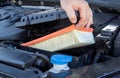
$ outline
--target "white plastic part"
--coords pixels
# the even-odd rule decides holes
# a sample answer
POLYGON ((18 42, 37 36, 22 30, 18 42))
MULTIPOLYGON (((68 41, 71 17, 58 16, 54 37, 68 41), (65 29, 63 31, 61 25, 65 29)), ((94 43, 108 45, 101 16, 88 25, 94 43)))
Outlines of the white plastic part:
POLYGON ((53 67, 48 71, 54 73, 59 73, 64 70, 66 71, 70 69, 68 66, 68 64, 60 65, 54 64, 53 67))

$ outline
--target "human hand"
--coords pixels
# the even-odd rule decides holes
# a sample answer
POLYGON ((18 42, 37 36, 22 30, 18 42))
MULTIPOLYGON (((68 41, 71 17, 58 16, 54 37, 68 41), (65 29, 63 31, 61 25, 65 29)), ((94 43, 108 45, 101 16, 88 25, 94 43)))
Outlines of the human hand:
POLYGON ((77 21, 77 17, 75 13, 75 11, 79 11, 80 17, 80 19, 76 25, 77 29, 78 28, 82 26, 86 26, 84 27, 89 28, 92 23, 93 25, 93 15, 88 3, 84 0, 61 0, 61 5, 63 9, 64 9, 68 16, 68 17, 72 23, 76 23, 77 21))

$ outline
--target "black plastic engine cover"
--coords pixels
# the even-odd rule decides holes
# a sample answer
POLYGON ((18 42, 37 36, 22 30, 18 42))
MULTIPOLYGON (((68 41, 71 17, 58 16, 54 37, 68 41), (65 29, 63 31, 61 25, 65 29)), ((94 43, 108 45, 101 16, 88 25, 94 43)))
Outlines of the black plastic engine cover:
POLYGON ((33 72, 36 70, 21 70, 7 65, 1 64, 0 65, 0 78, 42 78, 40 77, 42 74, 43 73, 39 71, 38 73, 33 72))
POLYGON ((119 32, 114 42, 114 51, 113 56, 120 56, 120 32, 119 32))
POLYGON ((73 71, 72 69, 73 73, 70 78, 120 78, 120 58, 117 58, 104 62, 91 65, 80 67, 82 68, 73 69, 73 71))
POLYGON ((0 40, 26 40, 28 37, 28 32, 25 30, 17 28, 13 26, 2 26, 1 22, 0 24, 0 40))
POLYGON ((120 12, 120 0, 87 0, 90 4, 98 7, 103 7, 113 9, 119 12, 120 12))
POLYGON ((27 53, 27 51, 26 51, 15 49, 6 48, 0 47, 0 62, 2 62, 2 63, 17 67, 21 68, 25 68, 30 66, 35 62, 36 58, 37 57, 31 54, 27 53))
POLYGON ((28 39, 29 32, 28 31, 18 27, 22 27, 38 24, 40 23, 53 21, 60 19, 64 19, 68 17, 67 16, 63 9, 59 8, 50 7, 40 6, 39 7, 35 6, 24 6, 20 7, 16 6, 8 6, 4 7, 0 7, 0 40, 24 40, 28 39))
MULTIPOLYGON (((24 40, 28 38, 28 31, 24 30, 25 29, 16 28, 14 24, 16 21, 20 19, 20 15, 14 12, 7 12, 5 8, 0 8, 0 40, 24 40)), ((9 10, 8 8, 7 10, 9 10)))

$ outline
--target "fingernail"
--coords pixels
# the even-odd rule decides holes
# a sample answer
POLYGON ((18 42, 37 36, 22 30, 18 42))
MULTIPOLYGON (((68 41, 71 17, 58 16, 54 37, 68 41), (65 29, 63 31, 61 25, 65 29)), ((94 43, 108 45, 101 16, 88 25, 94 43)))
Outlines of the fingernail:
POLYGON ((76 20, 72 20, 72 23, 76 23, 76 20))
POLYGON ((76 23, 78 21, 74 18, 70 19, 72 23, 76 23))

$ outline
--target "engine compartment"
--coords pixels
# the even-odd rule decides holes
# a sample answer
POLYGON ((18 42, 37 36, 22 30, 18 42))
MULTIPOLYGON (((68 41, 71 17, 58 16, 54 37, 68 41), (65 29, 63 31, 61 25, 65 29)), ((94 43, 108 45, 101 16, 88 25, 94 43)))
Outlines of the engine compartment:
MULTIPOLYGON (((109 74, 108 71, 104 71, 104 73, 108 72, 108 74, 104 75, 104 76, 101 74, 102 70, 101 70, 100 74, 93 77, 91 78, 95 78, 97 77, 102 78, 106 78, 107 77, 112 78, 111 74, 118 73, 120 68, 119 64, 116 64, 115 59, 119 59, 120 53, 119 54, 120 44, 120 39, 119 41, 120 33, 120 14, 117 12, 112 11, 109 9, 105 9, 93 6, 92 7, 93 12, 94 16, 94 23, 91 27, 95 30, 93 32, 96 43, 93 45, 82 47, 65 50, 55 52, 51 52, 38 49, 24 46, 21 46, 22 43, 28 42, 46 35, 71 25, 71 24, 66 15, 64 11, 60 7, 42 6, 20 6, 16 5, 12 6, 6 4, 5 6, 1 5, 0 10, 0 63, 0 77, 7 78, 44 78, 43 76, 52 66, 51 62, 50 64, 50 59, 52 55, 57 54, 63 54, 72 56, 73 60, 69 65, 73 73, 76 73, 76 69, 78 70, 77 74, 80 70, 81 71, 88 66, 88 68, 92 68, 96 70, 99 70, 94 67, 101 65, 105 65, 100 63, 108 63, 108 65, 112 63, 113 63, 110 67, 109 72, 109 74), (119 68, 113 71, 114 67, 119 68), (96 66, 92 65, 96 63, 96 66), (111 60, 115 60, 113 61, 111 63, 111 60)), ((86 78, 84 77, 80 76, 83 78, 86 78)), ((74 78, 73 76, 70 77, 74 78)))

